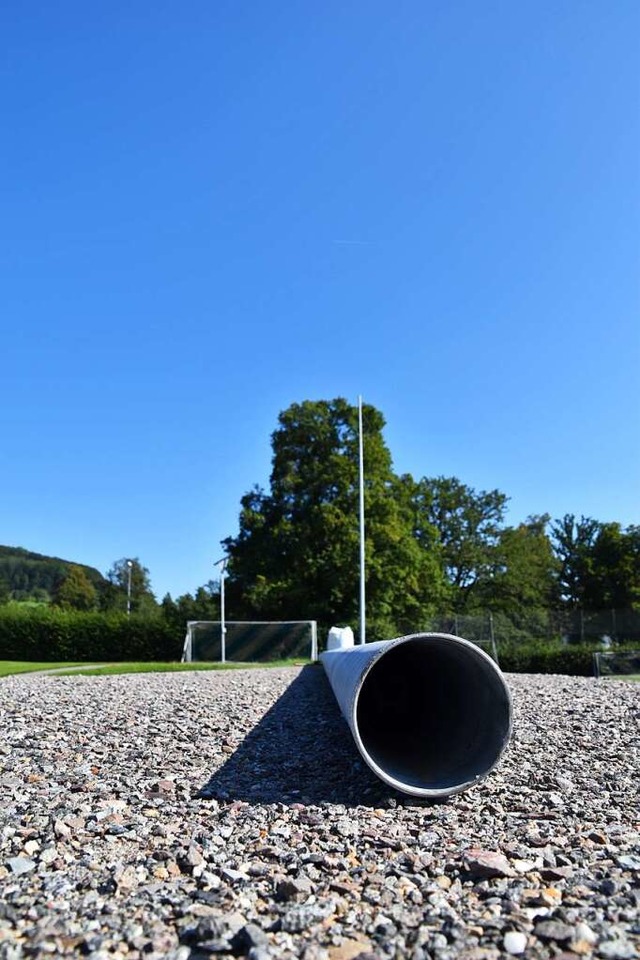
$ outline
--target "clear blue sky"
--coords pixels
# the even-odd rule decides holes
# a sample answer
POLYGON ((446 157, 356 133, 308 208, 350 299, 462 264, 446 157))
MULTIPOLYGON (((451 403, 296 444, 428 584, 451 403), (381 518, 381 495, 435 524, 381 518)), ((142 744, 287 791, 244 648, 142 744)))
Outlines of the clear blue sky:
POLYGON ((384 413, 396 470, 420 476, 453 475, 479 489, 498 487, 510 497, 509 522, 517 523, 531 513, 582 514, 626 524, 640 522, 640 6, 636 0, 484 0, 371 0, 259 3, 224 0, 7 3, 0 14, 2 147, 0 151, 2 440, 0 541, 108 569, 115 559, 137 555, 148 568, 156 595, 189 593, 212 577, 222 538, 236 533, 240 497, 256 483, 267 485, 276 415, 294 401, 361 395, 384 413))

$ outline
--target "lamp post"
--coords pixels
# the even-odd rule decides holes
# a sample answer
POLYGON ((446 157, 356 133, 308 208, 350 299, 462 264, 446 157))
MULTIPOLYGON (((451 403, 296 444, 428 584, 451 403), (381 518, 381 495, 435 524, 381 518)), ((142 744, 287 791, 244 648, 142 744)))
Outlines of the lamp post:
POLYGON ((132 575, 132 571, 133 563, 131 560, 127 560, 128 573, 127 588, 127 616, 130 617, 131 607, 131 597, 132 575))
POLYGON ((358 443, 359 477, 359 544, 360 566, 360 631, 359 642, 363 645, 366 641, 366 611, 365 588, 365 524, 364 501, 364 467, 363 444, 363 424, 362 397, 360 395, 358 405, 358 443))
POLYGON ((226 663, 226 632, 225 609, 225 579, 226 569, 228 561, 228 557, 224 557, 215 562, 214 566, 220 567, 220 609, 221 631, 221 662, 226 663))

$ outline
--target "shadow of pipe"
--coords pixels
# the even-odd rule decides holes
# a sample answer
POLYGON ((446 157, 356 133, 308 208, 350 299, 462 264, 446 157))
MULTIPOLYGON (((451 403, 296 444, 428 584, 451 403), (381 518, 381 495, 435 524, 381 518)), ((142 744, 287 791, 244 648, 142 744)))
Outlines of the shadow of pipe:
POLYGON ((212 775, 195 796, 203 799, 238 800, 253 804, 274 803, 316 805, 323 803, 342 804, 348 807, 389 805, 389 801, 417 802, 387 786, 372 773, 360 756, 322 668, 318 665, 304 667, 278 700, 248 734, 233 754, 212 775))

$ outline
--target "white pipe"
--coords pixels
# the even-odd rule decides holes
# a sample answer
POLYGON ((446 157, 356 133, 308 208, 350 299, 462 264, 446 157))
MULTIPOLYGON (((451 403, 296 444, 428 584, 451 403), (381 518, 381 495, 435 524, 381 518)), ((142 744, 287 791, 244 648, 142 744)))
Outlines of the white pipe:
POLYGON ((486 777, 497 764, 510 738, 512 726, 512 709, 510 692, 499 669, 492 659, 475 645, 461 638, 444 634, 415 634, 400 638, 326 652, 320 656, 327 675, 360 754, 371 769, 387 784, 407 794, 430 798, 441 798, 465 790, 486 777))

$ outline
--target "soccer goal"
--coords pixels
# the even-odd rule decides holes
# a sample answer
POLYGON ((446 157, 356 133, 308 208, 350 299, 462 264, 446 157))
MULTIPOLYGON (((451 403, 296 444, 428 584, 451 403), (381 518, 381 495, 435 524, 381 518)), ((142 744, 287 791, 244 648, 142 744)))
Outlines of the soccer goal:
POLYGON ((614 678, 640 680, 640 650, 633 651, 601 652, 594 653, 594 672, 596 677, 603 678, 614 678))
MULTIPOLYGON (((317 661, 317 621, 252 622, 226 621, 225 626, 225 660, 235 662, 263 662, 293 658, 307 658, 317 661)), ((219 661, 223 660, 222 625, 221 621, 188 621, 182 658, 182 662, 207 661, 219 661)))

